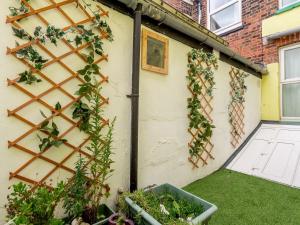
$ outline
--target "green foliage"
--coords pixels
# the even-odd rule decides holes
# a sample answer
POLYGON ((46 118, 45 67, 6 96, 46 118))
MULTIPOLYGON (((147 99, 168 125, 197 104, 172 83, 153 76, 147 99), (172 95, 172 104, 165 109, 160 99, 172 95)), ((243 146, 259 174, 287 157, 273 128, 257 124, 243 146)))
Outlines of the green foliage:
POLYGON ((82 102, 83 101, 79 100, 73 105, 74 109, 73 113, 72 114, 73 119, 80 119, 79 125, 79 129, 86 132, 88 131, 89 123, 90 118, 91 110, 87 104, 82 102))
MULTIPOLYGON (((12 16, 16 16, 30 12, 29 11, 29 10, 23 2, 20 2, 20 6, 18 7, 9 7, 11 17, 12 16)), ((28 2, 31 0, 26 0, 26 2, 28 2)))
POLYGON ((245 78, 249 76, 250 75, 242 71, 239 71, 239 73, 237 73, 235 81, 233 81, 231 82, 232 92, 232 96, 231 101, 228 107, 229 115, 229 123, 232 125, 233 131, 235 135, 239 135, 239 132, 238 125, 235 120, 235 115, 232 113, 234 108, 236 104, 243 104, 245 101, 245 94, 247 90, 247 86, 245 84, 245 78))
POLYGON ((57 28, 52 25, 48 25, 45 31, 44 32, 41 26, 37 26, 34 31, 34 35, 33 37, 29 34, 23 29, 18 29, 14 27, 12 27, 13 31, 15 36, 23 40, 27 40, 31 41, 34 40, 38 40, 42 43, 45 44, 47 40, 48 40, 55 45, 57 45, 57 41, 64 37, 65 33, 62 29, 57 28))
POLYGON ((190 129, 201 130, 196 136, 189 150, 190 155, 193 157, 197 157, 204 151, 206 143, 211 137, 213 133, 213 129, 215 127, 201 112, 201 102, 200 97, 203 92, 201 84, 199 77, 202 76, 207 81, 208 85, 206 93, 210 96, 212 96, 212 91, 215 84, 213 71, 211 67, 217 68, 217 60, 215 56, 211 53, 207 53, 202 50, 193 49, 188 55, 188 67, 189 69, 187 78, 189 82, 189 85, 193 93, 194 93, 192 97, 188 99, 189 119, 190 117, 189 127, 190 129), (203 62, 207 65, 211 65, 205 67, 199 62, 203 62))
POLYGON ((49 41, 55 45, 57 45, 57 41, 61 39, 65 34, 66 33, 62 30, 53 26, 54 25, 48 25, 46 29, 46 31, 42 31, 42 27, 39 26, 35 28, 34 35, 36 40, 38 40, 42 43, 45 44, 46 42, 46 40, 51 40, 49 41))
POLYGON ((65 213, 69 216, 71 220, 78 217, 81 217, 89 201, 86 197, 87 184, 88 184, 87 174, 85 166, 85 162, 81 155, 79 159, 76 163, 76 172, 74 177, 69 183, 66 191, 66 195, 64 197, 64 208, 66 211, 65 213))
MULTIPOLYGON (((62 139, 58 138, 59 133, 58 127, 54 121, 52 120, 51 122, 48 120, 46 115, 41 111, 40 110, 41 115, 46 119, 41 125, 39 129, 41 131, 47 133, 47 137, 45 137, 43 138, 38 135, 38 137, 40 141, 39 148, 41 152, 53 146, 55 147, 59 147, 62 144, 67 141, 66 139, 62 139)), ((55 108, 56 110, 60 110, 61 108, 60 103, 57 103, 55 108)))
POLYGON ((103 55, 103 43, 98 35, 93 32, 92 28, 88 28, 83 25, 77 25, 78 33, 75 37, 73 41, 74 43, 75 41, 76 46, 79 46, 83 44, 84 43, 90 43, 90 47, 93 51, 95 53, 98 55, 103 55))
POLYGON ((59 201, 64 193, 65 188, 64 183, 61 182, 54 188, 50 190, 45 187, 38 187, 36 190, 32 191, 30 186, 22 183, 19 183, 12 186, 13 190, 11 194, 7 197, 9 202, 5 205, 7 211, 7 215, 8 219, 13 219, 16 225, 42 225, 40 224, 49 225, 64 225, 63 221, 54 218, 54 211, 59 201))
POLYGON ((29 84, 30 86, 30 84, 42 82, 42 80, 38 78, 34 75, 32 71, 27 71, 27 70, 19 74, 20 78, 19 76, 18 83, 22 83, 24 82, 25 84, 29 84))
MULTIPOLYGON (((189 201, 180 198, 174 195, 167 192, 160 194, 155 193, 151 191, 144 192, 143 190, 139 190, 133 193, 126 193, 121 196, 119 203, 120 211, 130 216, 129 210, 129 206, 125 203, 125 198, 128 197, 143 209, 161 224, 167 224, 186 225, 190 224, 190 220, 201 214, 204 210, 203 206, 196 205, 189 201)), ((138 214, 135 219, 137 223, 140 222, 140 217, 138 214)))
POLYGON ((95 53, 91 52, 90 53, 87 57, 87 65, 82 69, 78 71, 79 74, 83 76, 85 81, 88 82, 90 82, 92 78, 93 75, 99 75, 100 73, 100 69, 98 65, 94 62, 95 58, 94 59, 94 54, 95 53))
MULTIPOLYGON (((48 60, 43 58, 38 52, 37 50, 36 50, 31 46, 27 47, 26 47, 17 51, 16 54, 17 58, 22 59, 27 59, 34 64, 34 67, 39 70, 41 70, 43 66, 48 60)), ((19 46, 19 44, 20 43, 16 42, 16 45, 19 46)))
POLYGON ((232 82, 233 89, 232 102, 239 103, 244 103, 245 101, 245 94, 247 90, 247 86, 245 84, 245 78, 246 78, 250 75, 242 71, 240 71, 236 78, 236 82, 232 82))
POLYGON ((107 23, 106 21, 102 20, 101 19, 99 14, 96 14, 95 16, 95 20, 93 25, 97 28, 103 32, 105 32, 107 35, 107 40, 112 41, 113 41, 113 36, 112 31, 110 27, 107 23))
POLYGON ((12 28, 13 32, 15 36, 23 40, 28 40, 30 41, 34 39, 23 29, 20 29, 13 27, 12 28))
POLYGON ((98 207, 99 207, 103 197, 108 197, 110 190, 109 185, 106 183, 108 179, 113 171, 111 165, 113 162, 111 158, 112 154, 112 141, 113 143, 112 135, 115 119, 113 121, 109 126, 107 131, 104 130, 105 126, 103 124, 103 112, 101 106, 101 87, 99 82, 95 82, 95 84, 91 84, 92 88, 90 92, 85 95, 89 100, 91 110, 91 114, 90 123, 88 129, 88 133, 90 136, 90 143, 87 148, 90 152, 94 160, 91 162, 90 171, 91 179, 89 188, 87 191, 87 195, 89 196, 91 211, 95 213, 92 215, 91 222, 95 222, 97 218, 98 207))

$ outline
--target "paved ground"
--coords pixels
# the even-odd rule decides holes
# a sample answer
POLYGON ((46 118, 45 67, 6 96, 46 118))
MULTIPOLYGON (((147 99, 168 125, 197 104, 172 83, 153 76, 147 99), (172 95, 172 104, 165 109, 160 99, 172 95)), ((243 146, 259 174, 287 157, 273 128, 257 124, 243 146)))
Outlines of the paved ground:
POLYGON ((263 124, 243 149, 227 167, 228 169, 274 181, 280 183, 294 187, 300 188, 300 126, 292 125, 275 125, 263 124))

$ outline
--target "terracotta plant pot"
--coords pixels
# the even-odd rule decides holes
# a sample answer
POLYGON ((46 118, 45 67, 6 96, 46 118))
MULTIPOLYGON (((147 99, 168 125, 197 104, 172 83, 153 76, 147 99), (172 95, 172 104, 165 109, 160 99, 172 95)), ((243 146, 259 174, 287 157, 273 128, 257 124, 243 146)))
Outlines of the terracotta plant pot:
MULTIPOLYGON (((117 222, 119 218, 121 215, 118 213, 114 213, 116 214, 111 215, 108 220, 109 224, 112 225, 118 225, 118 222, 117 222)), ((134 225, 133 221, 128 219, 125 219, 122 225, 134 225)))

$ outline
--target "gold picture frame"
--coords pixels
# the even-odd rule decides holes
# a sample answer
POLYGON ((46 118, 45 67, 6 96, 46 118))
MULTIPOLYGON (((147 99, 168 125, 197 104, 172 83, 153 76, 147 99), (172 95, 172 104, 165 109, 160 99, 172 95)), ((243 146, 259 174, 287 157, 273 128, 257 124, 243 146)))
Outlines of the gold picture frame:
POLYGON ((163 37, 160 35, 149 30, 145 29, 143 29, 142 34, 142 69, 153 72, 161 74, 166 75, 168 74, 169 54, 169 42, 168 38, 163 37))

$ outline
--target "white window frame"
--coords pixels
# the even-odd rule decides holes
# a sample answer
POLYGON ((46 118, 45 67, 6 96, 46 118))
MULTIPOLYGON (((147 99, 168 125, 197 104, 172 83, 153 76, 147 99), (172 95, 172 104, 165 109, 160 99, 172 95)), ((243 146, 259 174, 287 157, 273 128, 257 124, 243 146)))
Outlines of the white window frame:
POLYGON ((300 2, 300 0, 297 0, 296 2, 288 4, 288 5, 283 6, 283 0, 279 0, 279 9, 281 9, 289 6, 297 3, 300 2))
POLYGON ((284 117, 283 114, 283 85, 286 84, 300 83, 300 77, 298 78, 285 79, 285 51, 297 48, 300 48, 300 44, 296 44, 288 46, 283 46, 285 47, 280 48, 279 53, 280 74, 280 109, 281 119, 284 120, 290 120, 299 121, 300 119, 300 117, 284 117))
MULTIPOLYGON (((224 5, 219 7, 211 12, 210 9, 210 4, 212 0, 207 0, 208 4, 207 5, 207 27, 210 31, 211 27, 210 28, 211 22, 210 23, 211 18, 211 14, 212 15, 228 7, 237 3, 239 4, 239 21, 229 25, 226 27, 224 27, 214 31, 213 32, 219 35, 232 30, 241 26, 242 26, 242 0, 232 0, 224 5)), ((215 0, 213 1, 217 1, 219 0, 215 0)))

